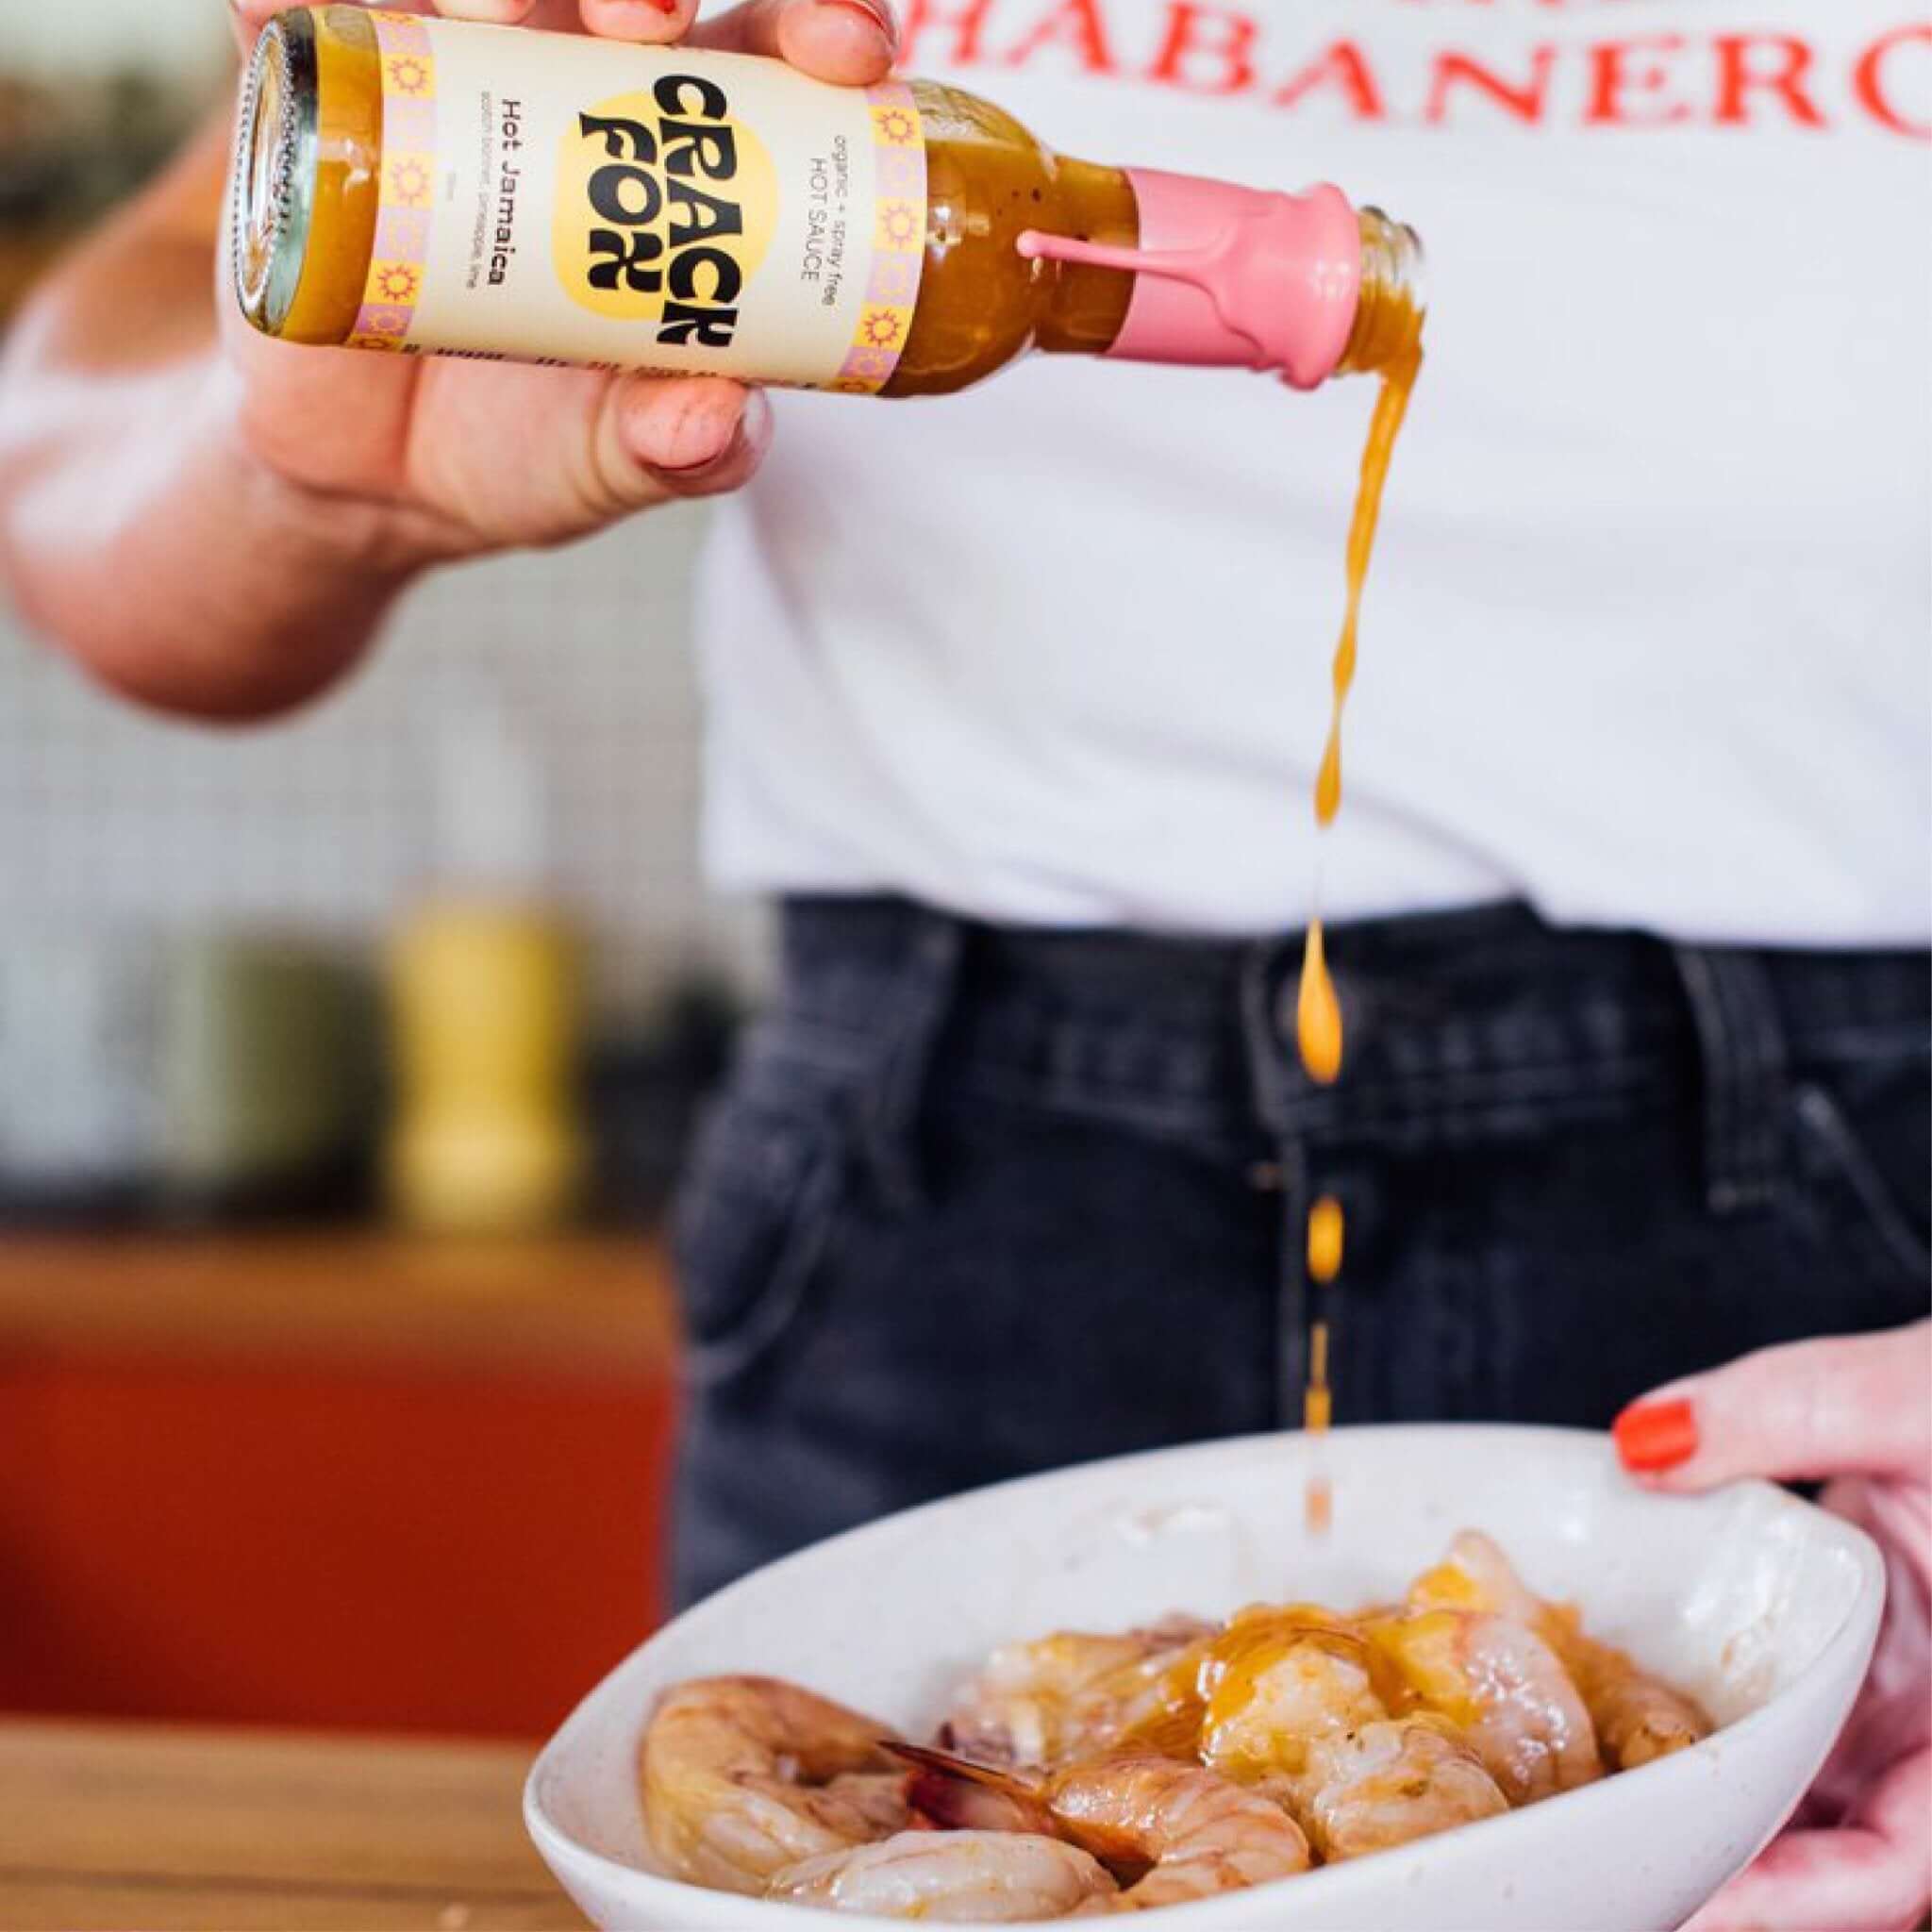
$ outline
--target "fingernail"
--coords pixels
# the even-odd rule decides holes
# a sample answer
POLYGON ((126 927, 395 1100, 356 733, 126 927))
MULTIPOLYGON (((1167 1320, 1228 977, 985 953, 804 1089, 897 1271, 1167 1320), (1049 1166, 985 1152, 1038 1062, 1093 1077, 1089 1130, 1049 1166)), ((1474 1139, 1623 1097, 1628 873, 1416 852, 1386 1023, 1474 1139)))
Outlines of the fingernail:
POLYGON ((682 0, 593 0, 593 4, 586 7, 587 24, 592 25, 595 31, 619 38, 630 32, 650 33, 653 20, 675 15, 682 0))
POLYGON ((686 480, 698 478, 720 467, 735 455, 741 445, 741 431, 734 430, 733 434, 718 451, 690 462, 681 463, 653 462, 647 466, 661 476, 672 479, 686 480))
POLYGON ((1636 1473, 1656 1473, 1674 1468, 1689 1459, 1698 1448, 1698 1433, 1692 1403, 1688 1398, 1657 1402, 1640 1402, 1625 1408, 1615 1421, 1611 1434, 1624 1467, 1636 1473))
POLYGON ((720 470, 741 456, 747 449, 760 450, 771 435, 771 406, 761 391, 754 391, 748 393, 736 425, 722 447, 709 455, 685 464, 655 463, 651 467, 663 476, 685 482, 696 480, 720 470))
POLYGON ((446 17, 485 25, 520 25, 530 9, 530 0, 438 0, 438 10, 446 17))
POLYGON ((863 18, 879 31, 891 44, 896 44, 898 28, 894 14, 884 0, 819 0, 819 4, 863 18))

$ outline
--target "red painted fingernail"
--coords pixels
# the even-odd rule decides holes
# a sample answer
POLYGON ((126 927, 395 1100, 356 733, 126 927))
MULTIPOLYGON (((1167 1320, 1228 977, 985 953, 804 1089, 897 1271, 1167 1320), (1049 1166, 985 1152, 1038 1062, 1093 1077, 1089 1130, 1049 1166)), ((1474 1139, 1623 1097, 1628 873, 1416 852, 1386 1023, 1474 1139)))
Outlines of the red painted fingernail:
POLYGON ((1692 1403, 1682 1398, 1659 1402, 1640 1402, 1625 1408, 1615 1421, 1611 1433, 1623 1465, 1633 1472, 1653 1473, 1668 1470, 1687 1461, 1698 1448, 1698 1433, 1692 1403))
POLYGON ((598 23, 593 30, 613 33, 622 33, 626 19, 641 27, 643 8, 647 8, 664 16, 671 16, 678 11, 681 0, 601 0, 596 8, 598 23))
POLYGON ((845 10, 862 17, 880 31, 890 43, 897 44, 897 24, 891 8, 882 0, 820 0, 820 4, 845 10))

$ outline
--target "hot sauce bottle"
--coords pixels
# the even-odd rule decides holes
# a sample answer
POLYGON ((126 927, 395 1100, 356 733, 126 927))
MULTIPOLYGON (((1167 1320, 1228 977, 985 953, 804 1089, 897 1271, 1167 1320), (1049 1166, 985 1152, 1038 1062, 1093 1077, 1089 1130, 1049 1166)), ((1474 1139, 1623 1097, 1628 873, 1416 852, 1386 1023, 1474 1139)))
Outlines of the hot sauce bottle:
POLYGON ((280 14, 259 40, 243 88, 232 215, 235 280, 243 312, 262 331, 293 342, 734 376, 804 388, 907 397, 960 391, 1031 351, 1271 370, 1301 389, 1348 371, 1384 372, 1412 348, 1421 325, 1420 247, 1411 230, 1323 185, 1295 195, 1058 157, 998 107, 952 87, 895 79, 865 90, 830 88, 772 60, 326 7, 280 14))

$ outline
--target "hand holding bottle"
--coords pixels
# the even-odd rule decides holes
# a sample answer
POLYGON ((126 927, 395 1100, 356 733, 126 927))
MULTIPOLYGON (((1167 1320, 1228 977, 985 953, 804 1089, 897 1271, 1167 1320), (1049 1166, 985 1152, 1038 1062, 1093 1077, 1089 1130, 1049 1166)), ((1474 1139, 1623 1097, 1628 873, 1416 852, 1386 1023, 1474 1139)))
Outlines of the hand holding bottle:
MULTIPOLYGON (((361 655, 398 591, 431 564, 508 547, 564 542, 657 503, 734 489, 753 474, 770 431, 763 401, 737 382, 325 354, 262 341, 238 317, 226 262, 215 263, 234 132, 225 113, 158 180, 80 245, 36 291, 0 349, 0 577, 25 617, 109 685, 159 708, 212 718, 259 717, 298 704, 339 678, 361 655)), ((750 0, 694 27, 692 0, 444 0, 445 14, 641 40, 702 39, 711 46, 773 56, 834 84, 871 84, 890 70, 895 35, 884 0, 750 0)), ((280 0, 231 0, 238 41, 249 46, 280 0)))
MULTIPOLYGON (((668 497, 709 494, 738 487, 754 472, 771 428, 764 400, 736 382, 399 359, 373 370, 359 362, 348 382, 334 359, 258 342, 225 301, 221 308, 225 347, 247 384, 244 418, 251 441, 275 472, 308 489, 389 503, 428 561, 497 547, 563 541, 668 497)), ((829 83, 863 85, 882 78, 891 62, 896 31, 883 0, 750 0, 700 24, 696 0, 440 0, 433 11, 457 20, 583 31, 626 42, 680 42, 774 57, 829 83)), ((244 41, 284 7, 275 0, 239 0, 236 22, 244 41)))
POLYGON ((1791 1824, 1685 1928, 1685 1932, 1899 1932, 1923 1924, 1932 1890, 1932 1322, 1871 1336, 1817 1340, 1759 1351, 1724 1368, 1655 1391, 1624 1411, 1614 1431, 1624 1463, 1651 1488, 1691 1492, 1745 1476, 1828 1479, 1823 1503, 1869 1531, 1886 1554, 1889 1591, 1877 1649, 1862 1693, 1831 1757, 1791 1824))
POLYGON ((0 431, 0 556, 28 613, 110 682, 159 705, 213 715, 257 715, 307 698, 354 661, 398 589, 429 566, 499 549, 565 542, 663 500, 737 488, 758 464, 771 418, 749 380, 890 395, 949 394, 1038 351, 1274 371, 1305 389, 1344 371, 1412 374, 1423 312, 1414 234, 1325 184, 1300 196, 1060 157, 997 107, 947 86, 888 80, 895 37, 885 0, 753 0, 694 26, 695 0, 437 0, 434 23, 353 7, 231 0, 239 40, 253 52, 240 128, 209 140, 55 275, 10 344, 0 380, 21 402, 0 431), (667 43, 687 29, 708 57, 595 50, 594 38, 667 43), (221 274, 208 274, 231 152, 237 192, 221 274), (585 28, 590 36, 485 31, 491 26, 585 28))

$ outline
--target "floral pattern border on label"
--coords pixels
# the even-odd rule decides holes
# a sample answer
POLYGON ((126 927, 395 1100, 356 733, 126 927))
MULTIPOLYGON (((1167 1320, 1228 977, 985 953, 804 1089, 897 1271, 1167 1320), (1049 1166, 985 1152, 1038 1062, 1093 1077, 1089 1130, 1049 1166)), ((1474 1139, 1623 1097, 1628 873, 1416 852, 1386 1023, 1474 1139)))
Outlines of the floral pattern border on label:
POLYGON ((348 341, 355 347, 415 353, 408 340, 420 297, 428 256, 437 147, 436 66, 431 37, 424 22, 411 16, 372 12, 380 60, 383 105, 383 162, 375 241, 361 308, 348 341))
POLYGON ((874 150, 875 205, 870 273, 850 351, 829 389, 844 392, 875 393, 893 375, 908 334, 923 271, 926 205, 926 162, 922 120, 909 86, 891 80, 865 90, 874 150))

